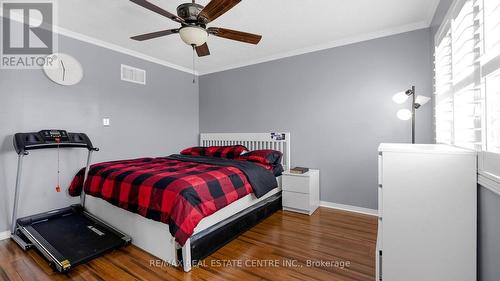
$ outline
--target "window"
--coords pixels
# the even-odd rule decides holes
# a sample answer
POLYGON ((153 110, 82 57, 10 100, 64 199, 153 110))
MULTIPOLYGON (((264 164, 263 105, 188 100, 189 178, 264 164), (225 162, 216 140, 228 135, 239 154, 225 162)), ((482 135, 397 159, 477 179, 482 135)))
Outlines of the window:
POLYGON ((500 153, 500 72, 497 71, 491 75, 487 76, 486 81, 487 105, 486 111, 488 112, 487 117, 487 150, 493 152, 500 153))
POLYGON ((500 62, 500 0, 484 0, 484 45, 485 52, 483 60, 482 75, 485 81, 486 103, 486 125, 487 129, 486 140, 486 150, 493 152, 500 153, 500 62))
POLYGON ((484 11, 485 41, 485 47, 486 53, 497 51, 500 47, 500 1, 496 0, 484 0, 484 11))
POLYGON ((448 31, 442 41, 437 47, 435 51, 435 79, 436 119, 436 140, 440 143, 452 143, 453 135, 453 98, 451 94, 452 86, 452 64, 451 57, 452 53, 451 48, 451 32, 448 31))
POLYGON ((479 182, 483 185, 493 186, 496 192, 500 194, 500 0, 455 0, 447 14, 444 22, 437 33, 435 40, 435 108, 436 142, 449 144, 479 150, 479 182))
POLYGON ((479 14, 475 6, 478 1, 468 0, 463 5, 454 19, 451 23, 452 71, 453 82, 452 86, 454 98, 453 101, 454 123, 454 144, 458 146, 474 149, 480 149, 482 144, 481 131, 481 100, 480 81, 477 81, 475 73, 479 56, 479 44, 476 21, 478 14, 479 14))
POLYGON ((435 58, 435 101, 436 142, 441 143, 446 143, 482 151, 500 152, 500 0, 456 0, 451 7, 443 24, 436 35, 435 58))

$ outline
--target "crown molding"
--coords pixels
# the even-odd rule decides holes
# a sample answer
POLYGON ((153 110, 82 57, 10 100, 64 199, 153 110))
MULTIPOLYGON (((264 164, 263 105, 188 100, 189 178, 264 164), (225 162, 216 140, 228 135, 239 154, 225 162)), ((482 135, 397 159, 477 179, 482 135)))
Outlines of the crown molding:
MULTIPOLYGON (((55 32, 61 35, 75 39, 101 47, 138 58, 147 61, 171 68, 177 70, 191 74, 193 74, 193 70, 173 63, 150 56, 143 53, 126 48, 118 45, 101 40, 96 38, 72 31, 58 26, 54 27, 55 32)), ((196 70, 194 73, 198 76, 199 74, 196 70)))
POLYGON ((428 28, 427 20, 415 23, 401 26, 380 31, 373 32, 355 36, 333 41, 327 43, 286 52, 265 57, 236 64, 221 67, 199 72, 200 76, 248 66, 295 56, 306 54, 333 48, 362 42, 394 35, 416 30, 428 28))
MULTIPOLYGON (((384 30, 350 37, 322 44, 273 55, 258 59, 231 65, 205 70, 207 71, 195 71, 195 76, 200 76, 248 66, 281 59, 338 47, 385 37, 398 34, 421 29, 428 28, 430 24, 424 21, 384 30)), ((112 50, 171 68, 191 74, 194 73, 192 69, 177 65, 167 61, 163 60, 111 43, 57 26, 53 29, 59 34, 75 39, 112 50)), ((437 6, 430 10, 434 12, 437 6)), ((433 14, 432 13, 431 20, 432 21, 433 14)))
MULTIPOLYGON (((272 55, 257 59, 230 65, 209 69, 205 71, 194 71, 195 76, 200 76, 262 63, 300 55, 338 47, 389 36, 425 28, 429 27, 439 2, 438 0, 435 0, 434 4, 429 9, 427 20, 410 24, 374 32, 362 34, 333 41, 326 43, 272 55)), ((128 55, 177 70, 191 74, 193 74, 192 68, 185 67, 136 51, 111 43, 64 28, 56 25, 53 30, 58 34, 84 42, 108 49, 128 55)), ((15 21, 20 19, 13 18, 15 21)), ((1 7, 0 12, 2 12, 1 7)))
MULTIPOLYGON (((163 60, 147 55, 141 52, 135 51, 121 46, 98 39, 94 37, 85 35, 59 26, 56 23, 53 27, 53 32, 67 37, 91 44, 134 57, 170 68, 191 74, 193 74, 193 69, 185 67, 163 60)), ((17 16, 10 18, 15 21, 21 22, 24 21, 20 17, 17 16)), ((3 10, 0 6, 0 15, 3 15, 3 10)), ((200 74, 196 71, 194 73, 197 77, 200 74)))
POLYGON ((431 25, 440 2, 440 0, 434 0, 434 1, 429 7, 429 9, 427 13, 427 18, 426 22, 428 26, 432 26, 431 25))

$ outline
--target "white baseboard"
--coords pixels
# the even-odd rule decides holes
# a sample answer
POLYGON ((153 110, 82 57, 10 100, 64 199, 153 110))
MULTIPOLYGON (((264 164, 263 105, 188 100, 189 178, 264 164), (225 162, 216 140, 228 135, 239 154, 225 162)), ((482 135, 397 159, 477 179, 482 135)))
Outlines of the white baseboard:
POLYGON ((360 207, 335 203, 324 201, 320 201, 320 206, 322 207, 341 210, 346 211, 358 213, 367 215, 376 216, 378 217, 378 210, 360 207))
POLYGON ((5 232, 0 232, 0 241, 3 240, 10 238, 10 231, 3 231, 5 232))

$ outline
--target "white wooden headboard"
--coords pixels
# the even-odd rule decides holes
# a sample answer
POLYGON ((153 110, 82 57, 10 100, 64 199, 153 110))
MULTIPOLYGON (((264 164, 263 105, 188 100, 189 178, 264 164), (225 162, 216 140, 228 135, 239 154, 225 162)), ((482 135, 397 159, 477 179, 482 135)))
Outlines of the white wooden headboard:
POLYGON ((249 150, 270 149, 277 150, 283 153, 283 157, 282 164, 285 170, 290 170, 290 133, 204 133, 200 135, 200 146, 215 146, 238 145, 245 145, 249 150))

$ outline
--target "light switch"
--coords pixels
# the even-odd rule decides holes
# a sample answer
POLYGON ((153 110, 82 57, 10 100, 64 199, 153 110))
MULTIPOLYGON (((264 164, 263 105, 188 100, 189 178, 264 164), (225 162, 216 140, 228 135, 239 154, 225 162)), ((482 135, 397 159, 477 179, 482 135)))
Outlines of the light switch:
POLYGON ((104 119, 103 117, 103 126, 105 127, 109 127, 110 125, 110 118, 105 117, 104 119))

